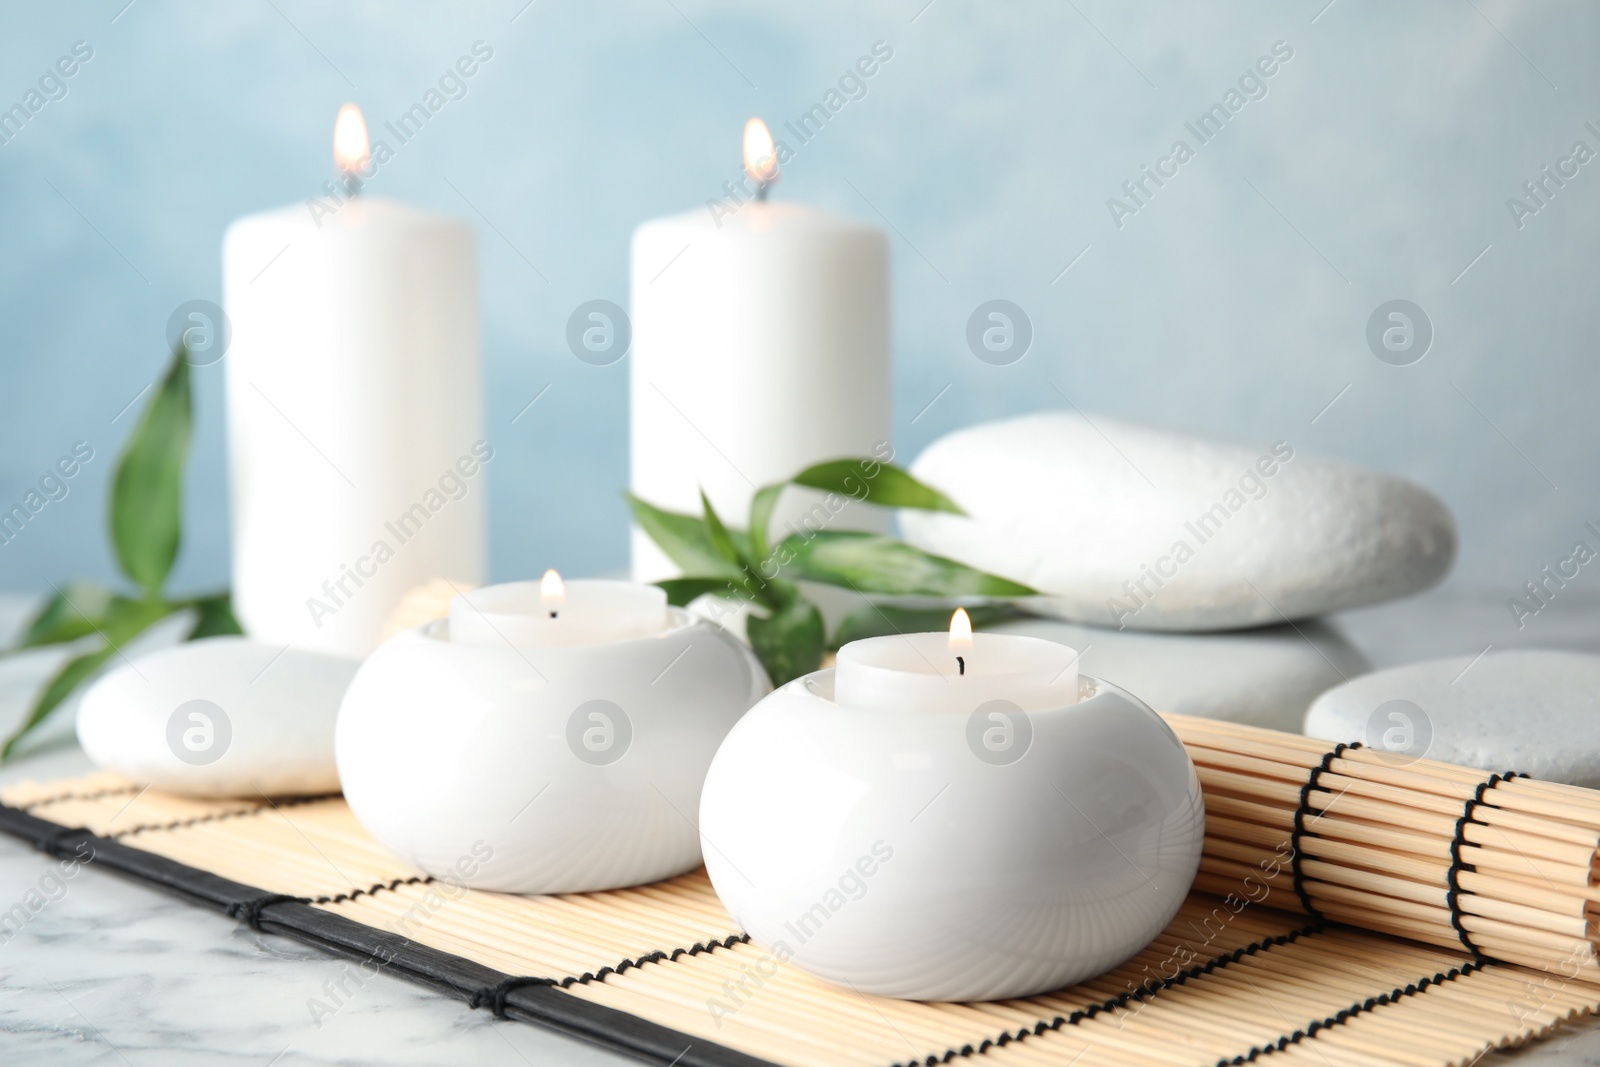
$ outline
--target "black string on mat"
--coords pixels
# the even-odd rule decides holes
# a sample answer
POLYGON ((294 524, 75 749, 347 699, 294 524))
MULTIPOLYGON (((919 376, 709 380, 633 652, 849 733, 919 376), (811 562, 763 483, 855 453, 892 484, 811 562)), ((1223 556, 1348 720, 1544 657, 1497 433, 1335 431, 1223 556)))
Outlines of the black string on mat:
POLYGON ((130 784, 119 786, 112 786, 88 792, 69 791, 40 798, 20 805, 20 809, 31 813, 40 808, 68 801, 76 801, 81 802, 98 800, 110 796, 124 795, 141 791, 141 787, 130 784))
POLYGON ((474 1009, 489 1006, 496 1017, 505 1018, 506 996, 514 990, 526 986, 549 986, 567 989, 576 984, 586 984, 597 981, 604 982, 609 975, 622 973, 651 963, 674 962, 682 956, 692 956, 749 943, 749 934, 739 933, 720 939, 710 939, 685 948, 655 951, 640 957, 623 960, 614 965, 603 966, 598 970, 556 979, 546 977, 528 976, 510 977, 493 986, 480 988, 469 996, 469 1006, 474 1009))
POLYGON ((233 902, 226 907, 226 914, 233 918, 244 922, 257 932, 262 932, 263 909, 277 904, 290 902, 306 904, 312 903, 311 898, 297 896, 290 894, 269 894, 253 899, 233 902))
POLYGON ((1472 796, 1465 802, 1461 816, 1456 820, 1449 853, 1450 863, 1446 877, 1447 888, 1446 901, 1451 924, 1464 948, 1478 961, 1486 960, 1487 956, 1471 941, 1463 923, 1463 914, 1459 900, 1462 891, 1459 884, 1459 876, 1463 870, 1476 871, 1476 866, 1463 861, 1461 853, 1465 840, 1465 830, 1477 807, 1484 802, 1485 795, 1502 781, 1528 776, 1517 771, 1506 774, 1496 773, 1477 785, 1472 796))
POLYGON ((506 1006, 508 994, 519 988, 530 986, 549 986, 557 984, 553 979, 545 977, 519 976, 505 979, 494 986, 482 988, 473 992, 469 1000, 469 1006, 473 1009, 488 1006, 496 1018, 507 1019, 506 1006))
POLYGON ((1021 1028, 1005 1031, 993 1038, 985 1038, 978 1044, 952 1048, 941 1054, 931 1054, 919 1060, 904 1061, 895 1067, 934 1067, 961 1058, 984 1054, 990 1049, 1071 1026, 1076 1026, 1101 1014, 1121 1011, 1134 1001, 1142 1003, 1167 989, 1184 986, 1191 980, 1198 980, 1250 957, 1322 932, 1327 925, 1317 919, 1306 926, 1245 945, 1170 976, 1158 976, 1101 1002, 1021 1028))
POLYGON ((1471 974, 1483 966, 1482 962, 1467 962, 1459 966, 1422 978, 1415 982, 1366 999, 1321 1020, 1315 1020, 1269 1044, 1254 1046, 1246 1053, 1217 1061, 1217 1067, 1238 1067, 1315 1037, 1321 1031, 1344 1025, 1352 1018, 1371 1012, 1375 1009, 1423 993, 1432 986, 1443 984, 1471 974))
POLYGON ((1317 788, 1320 778, 1330 767, 1333 760, 1338 758, 1346 751, 1363 747, 1360 742, 1337 744, 1334 749, 1324 754, 1318 766, 1313 769, 1299 792, 1298 803, 1294 813, 1292 834, 1290 839, 1292 887, 1304 911, 1315 918, 1323 918, 1322 913, 1313 902, 1305 886, 1302 859, 1301 839, 1306 831, 1305 822, 1310 810, 1310 798, 1313 790, 1317 788))

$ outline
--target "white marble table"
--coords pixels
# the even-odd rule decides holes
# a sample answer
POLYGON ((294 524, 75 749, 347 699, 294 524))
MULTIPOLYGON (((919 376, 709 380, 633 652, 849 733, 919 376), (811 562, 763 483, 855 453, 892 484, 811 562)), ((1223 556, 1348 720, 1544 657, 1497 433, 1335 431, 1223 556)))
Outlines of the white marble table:
MULTIPOLYGON (((527 1024, 504 1022, 385 974, 367 980, 334 1015, 316 1019, 309 1002, 326 996, 323 985, 346 979, 347 964, 285 938, 255 933, 236 922, 104 872, 87 869, 67 882, 65 891, 0 948, 0 1064, 237 1065, 472 1064, 619 1064, 631 1061, 527 1024)), ((1407 602, 1341 615, 1336 623, 1379 666, 1439 655, 1532 645, 1600 651, 1600 598, 1582 599, 1576 590, 1517 632, 1500 594, 1445 590, 1407 602)), ((1580 1027, 1515 1054, 1486 1057, 1482 1064, 1600 1065, 1600 1024, 1580 1027)), ((62 722, 33 754, 0 771, 0 783, 81 774, 90 767, 62 722)), ((8 909, 57 865, 13 839, 0 837, 0 910, 8 909)), ((39 656, 0 665, 0 728, 13 722, 44 667, 39 656)), ((0 635, 10 631, 23 605, 0 599, 0 635)))

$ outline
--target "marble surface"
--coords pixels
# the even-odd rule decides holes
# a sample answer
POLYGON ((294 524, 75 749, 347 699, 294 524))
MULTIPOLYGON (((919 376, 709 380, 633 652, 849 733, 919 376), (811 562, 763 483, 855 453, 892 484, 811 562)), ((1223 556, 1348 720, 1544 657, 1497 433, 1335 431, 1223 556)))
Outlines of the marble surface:
MULTIPOLYGON (((310 1003, 346 974, 347 964, 287 939, 255 933, 231 920, 91 867, 81 870, 15 937, 0 946, 0 1063, 13 1064, 177 1065, 230 1064, 282 1067, 320 1065, 473 1063, 485 1067, 552 1064, 619 1064, 634 1062, 527 1024, 494 1021, 489 1015, 383 974, 367 980, 334 1015, 315 1019, 310 1003)), ((1517 631, 1505 606, 1505 592, 1473 594, 1447 587, 1420 598, 1336 616, 1334 623, 1379 667, 1420 658, 1535 645, 1600 651, 1600 598, 1581 600, 1575 590, 1517 631)), ((0 783, 78 774, 90 769, 63 714, 28 755, 0 771, 0 783)), ((1600 1065, 1600 1025, 1578 1026, 1519 1052, 1485 1057, 1480 1064, 1600 1065)), ((6 910, 56 868, 58 863, 11 839, 0 836, 0 910, 6 910)), ((48 664, 48 656, 29 656, 14 662, 0 661, 0 727, 9 727, 48 664)), ((13 626, 23 605, 0 598, 0 635, 13 626)))

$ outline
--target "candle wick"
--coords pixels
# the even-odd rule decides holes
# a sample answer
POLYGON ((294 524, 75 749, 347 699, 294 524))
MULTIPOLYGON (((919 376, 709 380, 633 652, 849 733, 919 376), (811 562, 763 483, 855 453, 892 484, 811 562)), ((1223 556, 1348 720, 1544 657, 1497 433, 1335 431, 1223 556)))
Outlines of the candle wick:
POLYGON ((958 674, 964 677, 965 669, 964 657, 958 655, 956 658, 958 665, 958 674))
POLYGON ((758 182, 755 196, 756 202, 764 202, 767 200, 771 182, 758 182))
POLYGON ((558 618, 558 612, 555 610, 549 610, 549 617, 553 619, 558 618))
POLYGON ((364 183, 360 176, 353 170, 342 170, 343 183, 347 196, 354 198, 360 195, 364 183))

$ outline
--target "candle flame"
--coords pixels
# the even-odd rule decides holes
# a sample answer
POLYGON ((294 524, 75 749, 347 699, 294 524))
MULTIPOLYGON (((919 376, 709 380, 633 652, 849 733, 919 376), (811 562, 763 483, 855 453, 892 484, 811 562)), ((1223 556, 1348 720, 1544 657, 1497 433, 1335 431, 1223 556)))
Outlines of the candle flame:
POLYGON ((565 592, 564 583, 556 570, 550 569, 544 573, 540 583, 541 600, 545 602, 559 602, 564 599, 565 592))
POLYGON ((759 118, 750 118, 745 127, 743 137, 743 151, 744 169, 751 179, 764 188, 777 180, 779 170, 775 142, 767 125, 759 118))
POLYGON ((354 103, 345 103, 337 114, 334 133, 334 153, 336 164, 342 172, 353 173, 365 167, 370 156, 370 143, 366 124, 361 110, 354 103))
POLYGON ((948 647, 952 650, 963 650, 972 648, 973 638, 972 625, 968 614, 964 608, 957 608, 951 618, 949 629, 948 647))

